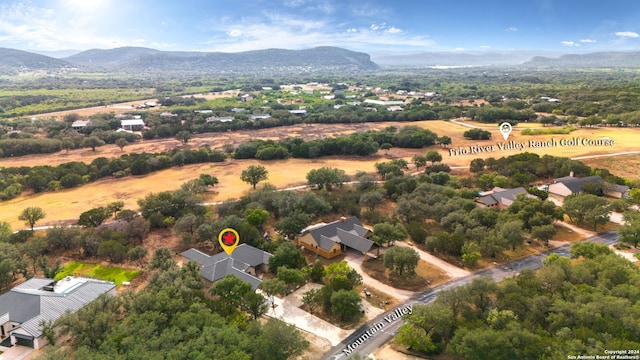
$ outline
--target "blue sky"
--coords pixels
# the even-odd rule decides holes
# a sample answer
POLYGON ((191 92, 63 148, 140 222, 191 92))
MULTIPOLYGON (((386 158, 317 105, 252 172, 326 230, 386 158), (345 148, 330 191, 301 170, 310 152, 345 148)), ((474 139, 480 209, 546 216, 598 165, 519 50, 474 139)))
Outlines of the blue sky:
POLYGON ((519 0, 447 1, 418 0, 374 1, 358 0, 184 0, 180 1, 120 0, 0 0, 0 47, 39 50, 110 48, 125 46, 141 46, 167 50, 221 51, 230 52, 271 48, 297 49, 329 45, 373 53, 392 52, 507 50, 513 49, 558 51, 571 53, 607 50, 640 50, 640 0, 519 0))

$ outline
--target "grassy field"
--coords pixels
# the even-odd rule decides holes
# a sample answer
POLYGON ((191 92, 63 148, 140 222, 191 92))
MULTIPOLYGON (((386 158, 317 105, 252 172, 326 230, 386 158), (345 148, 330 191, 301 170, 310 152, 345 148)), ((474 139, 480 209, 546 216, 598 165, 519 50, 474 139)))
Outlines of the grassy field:
MULTIPOLYGON (((115 200, 123 200, 129 209, 137 209, 137 200, 152 192, 178 189, 182 183, 204 173, 215 175, 220 181, 214 193, 206 195, 206 201, 221 201, 242 196, 251 189, 249 185, 240 181, 240 172, 250 165, 261 164, 270 172, 268 182, 280 188, 306 183, 306 174, 309 170, 326 166, 340 168, 351 176, 357 171, 373 172, 375 163, 398 157, 410 160, 413 155, 426 153, 427 149, 399 149, 393 148, 386 157, 381 151, 376 157, 345 157, 314 159, 294 159, 267 161, 247 160, 231 160, 221 163, 190 165, 178 168, 173 168, 143 176, 132 176, 119 179, 109 178, 79 187, 51 193, 27 194, 0 204, 0 221, 9 222, 14 230, 25 228, 25 224, 17 220, 18 215, 26 206, 41 206, 48 215, 39 225, 56 223, 63 220, 76 220, 82 212, 98 206, 103 206, 115 200)), ((615 146, 598 148, 578 147, 553 147, 527 150, 535 153, 570 157, 639 150, 640 129, 596 128, 577 130, 567 137, 597 138, 606 137, 616 140, 615 146)), ((294 126, 281 129, 268 129, 235 133, 211 134, 194 139, 191 146, 208 144, 215 147, 233 139, 242 139, 293 136, 312 131, 317 134, 327 131, 332 134, 345 133, 385 127, 390 125, 403 126, 408 123, 376 123, 327 127, 319 124, 294 126)), ((19 166, 43 164, 58 164, 63 162, 83 160, 88 162, 99 156, 119 156, 120 150, 112 145, 100 148, 97 152, 86 150, 71 151, 69 155, 62 153, 0 160, 0 166, 19 166)), ((468 147, 475 144, 492 145, 504 140, 497 129, 492 132, 493 140, 485 141, 475 141, 464 139, 461 134, 469 128, 442 121, 421 121, 410 124, 430 129, 440 135, 451 136, 454 147, 468 147)), ((434 146, 443 156, 443 162, 451 166, 466 166, 476 157, 499 157, 512 155, 521 152, 517 150, 508 150, 477 154, 450 156, 447 149, 434 146)), ((125 151, 160 151, 178 146, 178 141, 170 139, 137 144, 125 147, 125 151)), ((624 163, 637 164, 640 155, 630 157, 594 159, 592 163, 601 165, 608 161, 622 169, 627 167, 629 173, 639 171, 624 163)), ((509 139, 518 142, 533 140, 540 141, 547 140, 555 136, 523 136, 513 133, 509 139)))
POLYGON ((63 269, 55 276, 55 280, 60 280, 67 276, 83 276, 91 278, 95 278, 108 281, 113 281, 118 285, 122 285, 122 282, 130 281, 137 276, 141 272, 138 270, 132 270, 111 266, 103 266, 99 264, 92 264, 73 261, 65 265, 63 269))

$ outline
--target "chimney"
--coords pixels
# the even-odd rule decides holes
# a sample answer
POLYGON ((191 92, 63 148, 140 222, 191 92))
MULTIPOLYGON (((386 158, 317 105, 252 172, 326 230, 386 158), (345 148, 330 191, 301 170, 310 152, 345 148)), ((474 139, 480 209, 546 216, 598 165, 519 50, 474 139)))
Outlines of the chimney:
POLYGON ((572 171, 570 171, 569 177, 574 177, 574 172, 572 171))

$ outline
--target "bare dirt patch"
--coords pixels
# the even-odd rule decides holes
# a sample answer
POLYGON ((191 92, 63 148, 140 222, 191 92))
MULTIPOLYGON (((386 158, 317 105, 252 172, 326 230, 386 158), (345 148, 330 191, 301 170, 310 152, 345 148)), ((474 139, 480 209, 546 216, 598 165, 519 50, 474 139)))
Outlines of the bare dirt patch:
POLYGON ((327 352, 332 348, 331 343, 327 340, 323 338, 308 332, 299 329, 299 331, 302 335, 309 343, 309 347, 300 355, 294 358, 297 360, 317 360, 322 358, 326 352, 327 352))
POLYGON ((373 278, 387 285, 400 289, 412 291, 423 291, 431 287, 445 282, 450 279, 443 270, 420 259, 414 275, 405 274, 399 275, 388 271, 384 266, 382 258, 370 259, 362 264, 363 271, 373 278))

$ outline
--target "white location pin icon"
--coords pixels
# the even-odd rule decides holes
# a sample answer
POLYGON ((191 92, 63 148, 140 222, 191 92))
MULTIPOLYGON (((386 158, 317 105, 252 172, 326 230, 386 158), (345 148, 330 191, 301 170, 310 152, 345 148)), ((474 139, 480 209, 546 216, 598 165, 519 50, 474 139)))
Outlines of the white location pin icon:
POLYGON ((500 132, 501 132, 503 136, 505 141, 507 140, 509 136, 512 131, 512 127, 510 123, 506 122, 500 124, 500 132))

